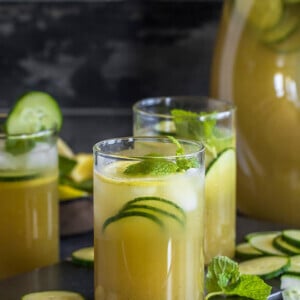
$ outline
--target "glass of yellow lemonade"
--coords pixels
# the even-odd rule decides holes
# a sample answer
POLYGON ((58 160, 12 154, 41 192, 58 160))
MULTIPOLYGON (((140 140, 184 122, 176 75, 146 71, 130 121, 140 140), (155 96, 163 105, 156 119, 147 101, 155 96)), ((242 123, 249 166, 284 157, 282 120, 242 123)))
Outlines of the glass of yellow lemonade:
POLYGON ((94 146, 94 198, 95 300, 107 300, 111 299, 120 300, 173 300, 177 299, 186 300, 203 299, 204 289, 203 285, 204 273, 203 241, 204 229, 203 217, 204 209, 204 148, 200 143, 183 140, 177 140, 166 137, 159 138, 151 137, 129 137, 101 141, 94 146))
POLYGON ((0 235, 1 242, 0 247, 0 279, 4 278, 42 266, 57 262, 59 258, 58 200, 57 186, 58 172, 58 162, 56 144, 57 133, 51 129, 31 134, 23 134, 9 135, 4 131, 5 118, 3 114, 0 118, 0 235))
POLYGON ((300 226, 300 125, 300 0, 225 0, 216 44, 212 68, 211 87, 211 96, 231 99, 237 108, 237 137, 238 153, 237 202, 238 210, 247 215, 257 218, 293 226, 300 226))
POLYGON ((178 138, 185 138, 200 141, 204 144, 205 148, 206 181, 205 186, 205 203, 206 207, 205 226, 205 263, 208 264, 213 257, 219 255, 234 256, 235 246, 236 199, 236 161, 235 138, 235 128, 234 124, 235 110, 234 106, 225 101, 218 100, 205 97, 198 97, 194 96, 182 97, 165 97, 144 99, 138 102, 133 106, 134 118, 134 135, 152 136, 163 135, 172 135, 178 138))

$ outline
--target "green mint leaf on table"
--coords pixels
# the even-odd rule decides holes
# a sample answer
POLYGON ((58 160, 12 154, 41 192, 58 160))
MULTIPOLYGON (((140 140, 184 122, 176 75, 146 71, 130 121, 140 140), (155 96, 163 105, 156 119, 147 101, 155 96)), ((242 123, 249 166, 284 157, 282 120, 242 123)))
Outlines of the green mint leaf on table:
MULTIPOLYGON (((198 161, 194 158, 189 158, 179 157, 176 159, 176 163, 166 159, 162 158, 160 154, 156 153, 150 153, 147 155, 145 155, 144 160, 137 163, 129 166, 125 169, 124 174, 133 176, 136 175, 153 175, 157 176, 166 175, 187 170, 190 168, 195 168, 199 166, 198 161)), ((172 136, 168 136, 171 142, 177 146, 176 152, 176 156, 184 155, 184 149, 182 145, 172 136)))
POLYGON ((271 286, 267 285, 262 279, 257 276, 253 275, 240 274, 238 264, 229 258, 225 256, 218 256, 213 258, 208 267, 206 278, 206 287, 207 291, 206 300, 215 296, 219 295, 230 296, 234 296, 251 299, 258 300, 266 300, 271 292, 271 286))

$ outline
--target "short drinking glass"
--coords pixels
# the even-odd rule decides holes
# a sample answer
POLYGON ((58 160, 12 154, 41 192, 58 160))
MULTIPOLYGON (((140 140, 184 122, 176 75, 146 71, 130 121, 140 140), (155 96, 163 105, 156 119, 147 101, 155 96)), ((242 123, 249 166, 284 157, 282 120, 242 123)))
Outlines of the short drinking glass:
POLYGON ((56 144, 57 136, 55 131, 47 130, 32 134, 12 135, 5 134, 3 128, 6 116, 0 116, 0 236, 1 240, 0 249, 0 279, 4 278, 39 267, 54 263, 59 260, 58 196, 57 182, 58 178, 58 160, 56 144))
POLYGON ((94 202, 95 300, 106 300, 110 299, 121 300, 129 299, 146 300, 158 299, 163 300, 194 300, 203 299, 204 289, 203 285, 204 269, 203 245, 204 227, 203 219, 204 207, 204 147, 198 142, 181 140, 177 141, 166 137, 159 138, 149 137, 129 137, 101 141, 94 146, 94 202))

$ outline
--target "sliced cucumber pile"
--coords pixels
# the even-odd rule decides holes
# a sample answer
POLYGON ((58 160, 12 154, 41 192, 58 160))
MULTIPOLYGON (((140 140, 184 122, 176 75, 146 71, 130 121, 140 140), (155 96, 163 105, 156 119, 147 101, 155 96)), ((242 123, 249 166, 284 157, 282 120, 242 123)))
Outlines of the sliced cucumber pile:
POLYGON ((157 197, 153 197, 139 197, 127 202, 120 210, 118 213, 106 219, 102 226, 103 233, 105 232, 107 227, 123 219, 127 219, 132 220, 135 218, 143 218, 154 223, 163 229, 167 230, 175 226, 183 228, 185 225, 186 220, 186 216, 184 210, 176 204, 166 199, 157 197))
POLYGON ((73 252, 72 253, 71 258, 73 263, 84 266, 91 267, 94 265, 94 248, 92 247, 84 247, 86 248, 81 248, 73 252))
POLYGON ((27 294, 22 297, 22 300, 84 300, 85 298, 81 295, 79 293, 68 291, 52 290, 54 291, 44 291, 31 293, 27 294))
POLYGON ((269 279, 285 275, 300 276, 300 229, 288 229, 290 230, 257 232, 248 234, 244 237, 245 241, 236 245, 236 258, 241 260, 240 264, 242 272, 245 272, 260 276, 265 279, 269 279))

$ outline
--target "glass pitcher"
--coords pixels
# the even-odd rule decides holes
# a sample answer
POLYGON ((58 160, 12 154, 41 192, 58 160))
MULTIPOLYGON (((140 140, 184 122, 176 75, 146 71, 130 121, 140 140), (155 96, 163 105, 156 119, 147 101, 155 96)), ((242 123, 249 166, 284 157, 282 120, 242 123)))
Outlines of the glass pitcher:
POLYGON ((238 152, 237 203, 239 211, 247 215, 257 218, 296 226, 300 226, 300 0, 224 0, 223 10, 213 59, 211 85, 211 95, 218 98, 231 99, 237 107, 237 146, 238 152))

